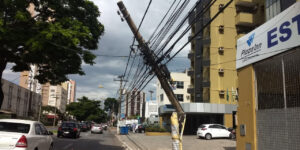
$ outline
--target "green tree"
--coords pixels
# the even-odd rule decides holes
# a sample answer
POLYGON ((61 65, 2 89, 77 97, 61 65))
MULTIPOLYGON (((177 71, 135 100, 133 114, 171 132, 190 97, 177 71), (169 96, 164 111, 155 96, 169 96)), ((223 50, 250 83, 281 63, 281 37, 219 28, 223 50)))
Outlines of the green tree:
MULTIPOLYGON (((29 70, 32 63, 38 65, 38 75, 34 77, 41 83, 49 82, 52 84, 57 84, 66 81, 68 74, 75 74, 84 75, 81 65, 83 62, 92 65, 96 56, 89 50, 94 50, 98 48, 98 42, 100 37, 104 31, 104 27, 98 20, 100 13, 97 7, 94 3, 88 0, 4 0, 0 0, 0 78, 2 78, 3 72, 9 62, 13 64, 12 71, 19 72, 29 70), (28 8, 34 5, 34 13, 29 13, 28 8)), ((2 104, 4 95, 0 87, 0 108, 2 104)))
POLYGON ((101 109, 100 108, 100 104, 101 102, 96 100, 92 100, 88 99, 88 97, 83 96, 83 97, 78 99, 78 102, 74 102, 69 104, 66 109, 69 113, 70 114, 74 116, 77 120, 82 121, 94 121, 99 123, 102 122, 106 121, 107 117, 106 113, 101 109))
POLYGON ((110 111, 115 113, 116 115, 118 112, 118 105, 119 107, 118 102, 115 98, 107 98, 104 103, 105 107, 104 108, 105 111, 110 111))

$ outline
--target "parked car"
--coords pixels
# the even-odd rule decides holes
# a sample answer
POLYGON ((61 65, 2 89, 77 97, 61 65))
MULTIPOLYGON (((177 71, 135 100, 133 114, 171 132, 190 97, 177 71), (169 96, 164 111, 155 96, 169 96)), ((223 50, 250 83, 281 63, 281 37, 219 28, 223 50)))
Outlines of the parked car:
POLYGON ((228 130, 225 126, 218 124, 204 124, 200 125, 197 131, 197 136, 200 138, 204 138, 208 140, 212 139, 213 138, 232 138, 233 136, 233 134, 229 131, 228 130))
POLYGON ((92 128, 91 127, 91 131, 92 135, 94 133, 103 133, 103 127, 99 124, 94 124, 92 128))
POLYGON ((234 139, 236 138, 236 129, 234 128, 228 128, 228 132, 229 130, 232 134, 231 138, 234 139))
POLYGON ((89 130, 89 128, 87 124, 85 123, 80 123, 80 128, 82 132, 85 132, 89 130))
POLYGON ((53 133, 48 131, 47 130, 42 123, 35 121, 24 120, 16 119, 0 119, 0 149, 3 150, 49 150, 53 149, 53 141, 52 137, 53 133))
POLYGON ((61 126, 58 129, 57 137, 66 137, 79 138, 80 136, 80 127, 78 123, 74 122, 63 122, 61 126))
POLYGON ((139 133, 144 133, 145 131, 145 126, 141 124, 138 124, 137 127, 136 132, 139 133))

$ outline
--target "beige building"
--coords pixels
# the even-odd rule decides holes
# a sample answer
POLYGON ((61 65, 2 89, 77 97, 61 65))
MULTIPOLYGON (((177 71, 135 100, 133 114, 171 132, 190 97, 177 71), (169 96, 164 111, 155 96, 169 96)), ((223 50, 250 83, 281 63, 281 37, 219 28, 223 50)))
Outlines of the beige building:
POLYGON ((37 74, 37 69, 36 65, 31 65, 31 71, 27 71, 21 72, 20 81, 19 83, 21 87, 28 89, 30 89, 34 92, 39 93, 42 95, 42 105, 45 106, 49 105, 52 106, 56 106, 60 111, 64 113, 66 110, 66 105, 70 103, 75 101, 76 86, 76 82, 74 80, 70 80, 65 82, 60 85, 55 86, 49 84, 51 83, 41 84, 35 79, 34 78, 37 74), (55 96, 57 99, 56 105, 55 102, 55 96))
POLYGON ((27 118, 36 119, 38 118, 39 110, 41 103, 42 98, 40 94, 31 91, 27 89, 17 85, 4 79, 2 79, 2 87, 4 94, 4 99, 2 107, 0 112, 3 112, 10 113, 14 115, 18 118, 27 118))
MULTIPOLYGON (((191 94, 187 93, 188 86, 190 85, 190 79, 186 72, 171 72, 171 77, 173 81, 174 84, 172 85, 173 91, 177 99, 180 103, 189 103, 190 101, 190 95, 191 94)), ((160 82, 157 82, 156 93, 156 97, 158 105, 159 106, 170 104, 170 102, 166 94, 162 88, 160 82)))

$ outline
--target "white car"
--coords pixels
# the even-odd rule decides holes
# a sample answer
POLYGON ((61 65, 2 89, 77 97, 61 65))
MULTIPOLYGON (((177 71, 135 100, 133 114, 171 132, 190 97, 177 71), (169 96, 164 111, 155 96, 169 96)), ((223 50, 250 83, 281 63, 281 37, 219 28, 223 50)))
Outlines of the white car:
POLYGON ((225 126, 218 124, 204 124, 200 125, 200 126, 197 131, 197 136, 200 138, 204 138, 208 140, 212 138, 232 138, 234 135, 229 131, 228 130, 225 126))
POLYGON ((34 121, 15 119, 0 119, 0 150, 52 150, 53 148, 53 140, 51 135, 54 133, 47 131, 43 124, 39 123, 41 122, 34 121))
POLYGON ((91 129, 91 133, 103 133, 103 127, 99 124, 94 124, 91 129))

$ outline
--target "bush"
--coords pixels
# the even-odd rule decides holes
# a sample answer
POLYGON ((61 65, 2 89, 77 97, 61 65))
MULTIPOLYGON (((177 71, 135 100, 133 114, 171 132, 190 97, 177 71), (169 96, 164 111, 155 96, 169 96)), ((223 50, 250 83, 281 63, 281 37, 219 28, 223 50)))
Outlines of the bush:
POLYGON ((166 132, 168 131, 164 128, 159 127, 161 126, 155 125, 151 125, 146 127, 146 132, 166 132))

